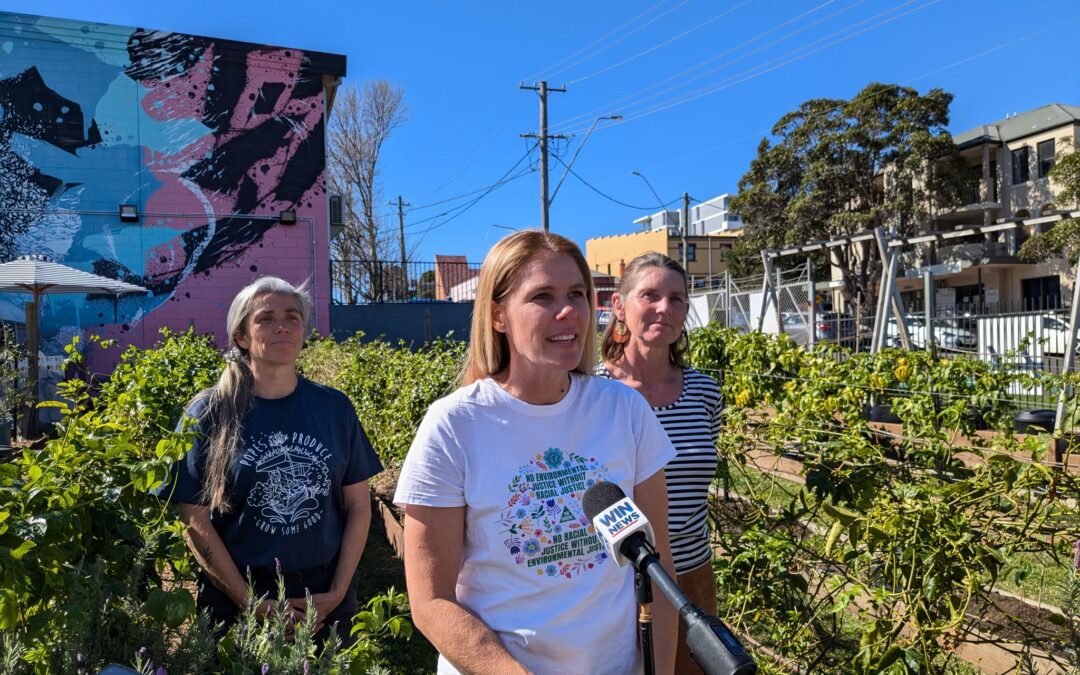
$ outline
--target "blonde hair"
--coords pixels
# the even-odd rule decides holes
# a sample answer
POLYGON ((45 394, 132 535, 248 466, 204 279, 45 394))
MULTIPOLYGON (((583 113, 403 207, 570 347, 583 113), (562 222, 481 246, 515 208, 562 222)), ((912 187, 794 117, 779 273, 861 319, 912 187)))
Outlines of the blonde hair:
MULTIPOLYGON (((616 292, 624 302, 627 296, 635 287, 644 272, 652 268, 658 268, 678 273, 682 279, 685 293, 689 296, 688 278, 684 268, 675 260, 666 255, 656 252, 648 252, 635 257, 625 269, 621 278, 616 292)), ((621 358, 625 350, 625 345, 614 341, 613 332, 617 321, 612 317, 604 332, 601 341, 601 355, 605 362, 614 363, 621 358)), ((669 363, 682 369, 687 366, 685 354, 689 347, 689 340, 685 327, 676 341, 669 346, 669 363)))
POLYGON ((238 338, 246 336, 247 322, 257 299, 266 294, 279 293, 293 297, 301 314, 302 324, 306 333, 312 313, 312 302, 306 290, 306 283, 297 287, 277 277, 261 277, 241 290, 233 299, 227 314, 227 329, 230 348, 226 355, 226 364, 217 384, 196 396, 195 401, 205 401, 205 406, 199 417, 206 440, 206 460, 203 486, 201 494, 213 512, 228 513, 231 509, 227 492, 229 470, 240 450, 240 441, 243 431, 243 419, 253 404, 251 390, 254 382, 251 368, 249 351, 238 346, 238 338))
POLYGON ((563 236, 536 230, 523 230, 502 238, 488 253, 483 262, 478 282, 471 326, 469 349, 459 379, 459 385, 464 386, 501 372, 509 366, 510 355, 507 337, 493 328, 494 306, 504 301, 516 285, 520 272, 536 254, 544 251, 565 254, 571 257, 581 273, 585 285, 589 308, 589 323, 581 359, 574 371, 591 375, 596 359, 595 298, 591 273, 585 258, 576 244, 563 236))

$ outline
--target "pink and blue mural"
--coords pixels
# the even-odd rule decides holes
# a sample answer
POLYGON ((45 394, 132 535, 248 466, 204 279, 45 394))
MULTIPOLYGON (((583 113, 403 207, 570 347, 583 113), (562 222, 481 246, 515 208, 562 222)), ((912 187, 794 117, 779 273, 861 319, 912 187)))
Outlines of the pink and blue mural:
MULTIPOLYGON (((89 296, 51 295, 41 308, 44 351, 56 354, 73 335, 91 332, 141 345, 153 343, 161 326, 222 334, 226 308, 236 291, 258 275, 275 274, 295 282, 308 281, 316 297, 316 326, 326 332, 328 209, 323 177, 325 165, 324 126, 328 94, 345 72, 344 56, 164 32, 0 12, 0 262, 25 254, 40 254, 73 267, 141 285, 151 292, 119 300, 89 296), (120 222, 118 205, 135 204, 139 222, 120 222), (296 225, 280 224, 278 215, 286 209, 297 213, 296 225)), ((21 316, 19 296, 0 296, 0 310, 6 318, 21 316)))

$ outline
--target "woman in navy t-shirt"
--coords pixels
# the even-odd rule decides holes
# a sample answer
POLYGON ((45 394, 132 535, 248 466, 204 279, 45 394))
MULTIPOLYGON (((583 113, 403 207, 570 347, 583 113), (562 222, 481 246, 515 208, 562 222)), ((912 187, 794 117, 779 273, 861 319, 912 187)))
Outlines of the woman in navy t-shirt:
POLYGON ((306 591, 317 615, 316 638, 325 638, 333 625, 346 642, 356 608, 354 575, 365 544, 370 521, 370 498, 367 480, 382 469, 349 401, 341 392, 308 381, 297 374, 296 367, 311 312, 311 302, 304 290, 275 277, 262 277, 239 292, 228 311, 227 325, 232 347, 226 355, 227 364, 217 385, 197 396, 186 413, 196 420, 198 436, 188 455, 175 466, 170 480, 157 491, 178 504, 180 518, 187 526, 187 541, 201 566, 198 602, 225 631, 247 605, 249 580, 257 596, 269 595, 258 603, 257 614, 264 615, 274 608, 278 573, 283 577, 294 621, 302 620, 307 608, 306 591))

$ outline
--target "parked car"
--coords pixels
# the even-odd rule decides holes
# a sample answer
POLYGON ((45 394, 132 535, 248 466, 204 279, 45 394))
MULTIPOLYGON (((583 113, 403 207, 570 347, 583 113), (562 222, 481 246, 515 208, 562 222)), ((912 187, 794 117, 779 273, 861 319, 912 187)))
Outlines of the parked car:
MULTIPOLYGON (((820 312, 815 314, 814 337, 815 343, 832 342, 847 346, 854 346, 856 334, 856 327, 854 318, 834 312, 820 312)), ((783 330, 797 343, 801 345, 808 345, 807 315, 800 312, 789 312, 782 316, 783 330)))
MULTIPOLYGON (((978 346, 978 340, 976 335, 964 325, 965 319, 942 318, 933 320, 932 333, 934 341, 937 348, 960 351, 975 351, 978 346)), ((920 316, 910 316, 905 319, 905 324, 912 347, 921 349, 927 346, 927 330, 924 318, 920 316)), ((895 317, 890 317, 887 326, 885 343, 889 346, 898 347, 902 345, 900 334, 895 317)))
MULTIPOLYGON (((1034 358, 1049 357, 1064 357, 1069 335, 1068 319, 1066 314, 1046 312, 978 317, 977 322, 979 335, 988 353, 999 354, 1015 351, 1034 358)), ((1080 340, 1076 350, 1080 354, 1080 340)))
POLYGON ((611 309, 601 308, 596 309, 596 317, 597 331, 602 334, 606 329, 612 318, 612 313, 611 309))

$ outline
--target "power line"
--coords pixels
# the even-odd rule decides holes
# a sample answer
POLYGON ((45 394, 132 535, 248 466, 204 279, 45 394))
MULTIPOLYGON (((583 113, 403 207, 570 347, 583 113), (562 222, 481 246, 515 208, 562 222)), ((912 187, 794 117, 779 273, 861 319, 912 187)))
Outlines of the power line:
MULTIPOLYGON (((482 197, 494 190, 518 179, 535 172, 535 168, 530 166, 518 173, 485 187, 471 193, 484 192, 482 197)), ((470 206, 471 204, 455 206, 435 215, 419 220, 411 222, 408 227, 416 226, 453 214, 456 210, 470 206)))
MULTIPOLYGON (((905 86, 929 76, 967 63, 981 57, 1027 40, 1060 27, 1080 21, 1080 14, 1050 28, 1039 30, 1017 39, 1010 40, 972 56, 935 69, 904 81, 905 86)), ((691 155, 680 157, 679 159, 652 165, 646 168, 661 168, 679 163, 683 163, 687 160, 708 155, 714 152, 745 142, 758 140, 771 133, 771 129, 764 129, 753 133, 700 151, 691 155)), ((840 109, 849 104, 870 99, 885 92, 874 92, 855 96, 849 101, 844 101, 827 109, 805 115, 805 119, 813 119, 840 109)))
MULTIPOLYGON (((564 121, 561 130, 577 126, 583 120, 592 118, 600 108, 614 109, 626 101, 639 102, 643 94, 666 83, 684 76, 707 65, 728 54, 736 52, 760 39, 800 20, 835 2, 837 0, 828 0, 808 10, 750 38, 686 69, 657 81, 595 109, 574 116, 564 121)), ((746 56, 783 41, 820 23, 845 12, 865 1, 858 0, 853 5, 829 15, 820 20, 758 48, 737 59, 682 83, 687 84, 740 60, 746 56)))
MULTIPOLYGON (((537 144, 533 144, 500 178, 485 191, 467 204, 453 208, 445 212, 421 221, 412 223, 411 227, 430 220, 432 222, 420 236, 420 242, 431 231, 447 224, 463 214, 489 194, 503 185, 532 172, 530 168, 512 177, 508 178, 530 155, 537 144), (439 224, 437 219, 447 215, 451 216, 439 224), (455 209, 457 213, 450 215, 455 209)), ((416 246, 420 245, 418 240, 416 246)))
POLYGON ((568 84, 574 84, 597 76, 624 65, 675 42, 707 26, 753 1, 754 0, 744 0, 744 1, 681 33, 648 49, 635 54, 614 64, 605 67, 591 74, 572 80, 568 84))
MULTIPOLYGON (((593 191, 608 200, 619 205, 629 208, 641 211, 653 211, 655 206, 644 207, 629 204, 608 195, 597 188, 587 181, 574 171, 567 166, 560 158, 556 157, 556 160, 565 167, 569 173, 593 191)), ((659 206, 665 208, 673 203, 678 202, 680 198, 677 198, 659 206)))
MULTIPOLYGON (((465 198, 484 191, 494 187, 500 187, 501 181, 496 182, 461 194, 431 203, 415 206, 407 210, 407 213, 410 213, 465 198)), ((530 172, 533 170, 530 166, 530 172)))
POLYGON ((638 32, 673 11, 686 4, 689 0, 684 0, 680 4, 632 31, 610 44, 587 56, 566 65, 559 65, 571 60, 586 52, 593 47, 600 44, 630 25, 666 4, 670 0, 663 0, 626 22, 569 56, 559 61, 545 70, 523 79, 528 80, 536 80, 543 76, 549 79, 555 75, 580 64, 596 56, 615 44, 638 32))
MULTIPOLYGON (((486 148, 499 130, 503 129, 510 118, 507 118, 496 130, 496 124, 506 115, 515 99, 520 103, 520 98, 515 97, 512 92, 508 97, 498 113, 481 136, 479 141, 455 170, 433 190, 427 194, 434 195, 458 178, 476 159, 482 150, 486 148)), ((515 110, 519 106, 514 106, 515 110)))
MULTIPOLYGON (((861 31, 851 32, 859 27, 896 12, 919 0, 907 0, 895 6, 842 28, 834 32, 741 71, 717 82, 686 93, 681 99, 662 102, 627 115, 625 121, 641 118, 722 90, 768 73, 848 40, 900 18, 911 12, 903 13, 869 26, 861 31)), ((634 104, 641 104, 676 91, 692 82, 705 78, 768 48, 848 11, 866 0, 859 1, 761 46, 746 52, 722 64, 679 83, 645 97, 638 97, 634 104)), ((926 6, 940 0, 931 0, 926 6)))
MULTIPOLYGON (((730 78, 722 84, 708 86, 686 95, 680 99, 638 112, 626 115, 623 123, 643 118, 698 99, 762 76, 792 63, 802 60, 812 55, 847 41, 937 3, 941 0, 931 0, 924 4, 893 17, 884 20, 855 33, 840 38, 830 43, 796 56, 772 66, 758 72, 751 72, 755 69, 749 69, 744 77, 734 76, 739 79, 730 78)), ((911 4, 914 0, 910 0, 903 5, 911 4)))

